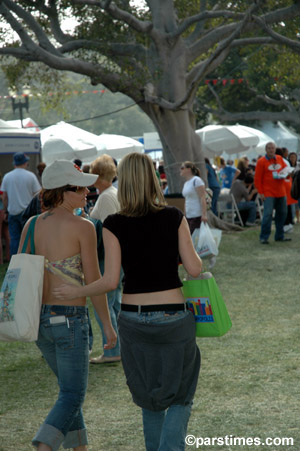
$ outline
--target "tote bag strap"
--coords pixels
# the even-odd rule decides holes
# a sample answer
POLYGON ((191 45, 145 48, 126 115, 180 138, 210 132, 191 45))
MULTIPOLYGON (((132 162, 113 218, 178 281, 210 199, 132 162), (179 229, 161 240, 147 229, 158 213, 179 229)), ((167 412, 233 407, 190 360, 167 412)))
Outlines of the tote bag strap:
POLYGON ((26 253, 26 249, 28 244, 29 236, 30 238, 30 254, 35 254, 34 234, 35 224, 37 219, 39 215, 36 215, 32 220, 30 224, 24 241, 21 253, 26 253))

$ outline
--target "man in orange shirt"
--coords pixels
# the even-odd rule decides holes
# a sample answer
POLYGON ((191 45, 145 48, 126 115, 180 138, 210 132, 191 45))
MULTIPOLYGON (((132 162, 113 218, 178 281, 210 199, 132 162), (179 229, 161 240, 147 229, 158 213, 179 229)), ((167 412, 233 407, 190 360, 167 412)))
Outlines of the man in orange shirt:
POLYGON ((285 180, 286 175, 283 170, 287 165, 281 156, 275 154, 276 150, 276 145, 272 142, 266 143, 266 155, 257 160, 254 183, 264 203, 264 211, 261 225, 260 242, 263 244, 269 244, 268 239, 271 233, 272 217, 274 208, 275 210, 275 241, 291 241, 291 238, 285 238, 283 228, 287 214, 287 208, 285 184, 285 180))

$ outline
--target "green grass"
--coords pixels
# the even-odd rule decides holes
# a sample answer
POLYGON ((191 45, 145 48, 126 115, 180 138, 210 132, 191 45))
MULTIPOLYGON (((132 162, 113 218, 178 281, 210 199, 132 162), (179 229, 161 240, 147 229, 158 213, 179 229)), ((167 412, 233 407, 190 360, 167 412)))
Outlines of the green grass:
MULTIPOLYGON (((296 450, 300 450, 299 416, 300 412, 299 365, 299 325, 300 321, 299 284, 300 225, 296 224, 290 237, 294 240, 289 243, 275 243, 271 238, 269 246, 262 246, 258 241, 259 228, 249 229, 242 232, 223 233, 220 251, 213 273, 225 300, 233 323, 232 329, 225 337, 197 339, 202 355, 202 366, 188 433, 200 437, 221 437, 225 436, 248 437, 293 437, 295 446, 204 446, 197 449, 204 450, 296 450)), ((0 342, 0 349, 0 451, 22 451, 31 450, 31 439, 56 399, 57 389, 55 377, 51 373, 34 344, 0 342)), ((100 451, 139 451, 144 449, 140 410, 133 403, 126 385, 121 364, 90 365, 89 385, 84 408, 90 443, 89 450, 100 451)), ((100 337, 99 330, 92 317, 95 338, 94 355, 100 354, 100 337)), ((0 267, 0 277, 4 275, 3 267, 0 267)), ((196 446, 187 446, 187 450, 196 448, 196 446)))

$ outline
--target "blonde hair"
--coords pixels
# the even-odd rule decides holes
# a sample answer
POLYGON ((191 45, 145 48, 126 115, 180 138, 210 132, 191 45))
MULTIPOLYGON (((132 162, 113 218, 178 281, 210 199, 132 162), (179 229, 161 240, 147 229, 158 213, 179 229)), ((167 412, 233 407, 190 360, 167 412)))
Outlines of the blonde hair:
POLYGON ((114 162, 112 157, 106 154, 103 154, 91 163, 90 168, 90 173, 98 175, 101 179, 110 182, 113 180, 116 175, 117 171, 116 166, 114 162))
POLYGON ((152 161, 147 155, 139 153, 131 153, 124 157, 119 165, 118 176, 118 197, 121 209, 120 213, 127 216, 144 216, 150 212, 155 212, 163 209, 166 205, 152 161))

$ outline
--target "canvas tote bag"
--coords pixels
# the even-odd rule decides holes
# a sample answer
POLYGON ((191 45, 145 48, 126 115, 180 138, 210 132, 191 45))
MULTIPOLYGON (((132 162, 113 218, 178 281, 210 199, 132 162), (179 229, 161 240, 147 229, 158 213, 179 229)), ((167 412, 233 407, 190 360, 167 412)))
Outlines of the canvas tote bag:
POLYGON ((187 303, 189 310, 191 310, 195 317, 196 327, 196 336, 201 337, 218 337, 223 335, 228 332, 232 325, 226 306, 220 291, 214 278, 213 277, 206 279, 196 279, 183 281, 183 293, 187 303))
POLYGON ((44 256, 36 255, 31 255, 35 253, 34 242, 34 229, 37 216, 31 221, 22 249, 22 253, 13 255, 9 265, 1 288, 0 297, 0 340, 5 341, 18 341, 31 342, 37 340, 39 327, 41 305, 42 301, 44 266, 44 256), (26 249, 30 237, 30 250, 31 254, 26 254, 26 249))

